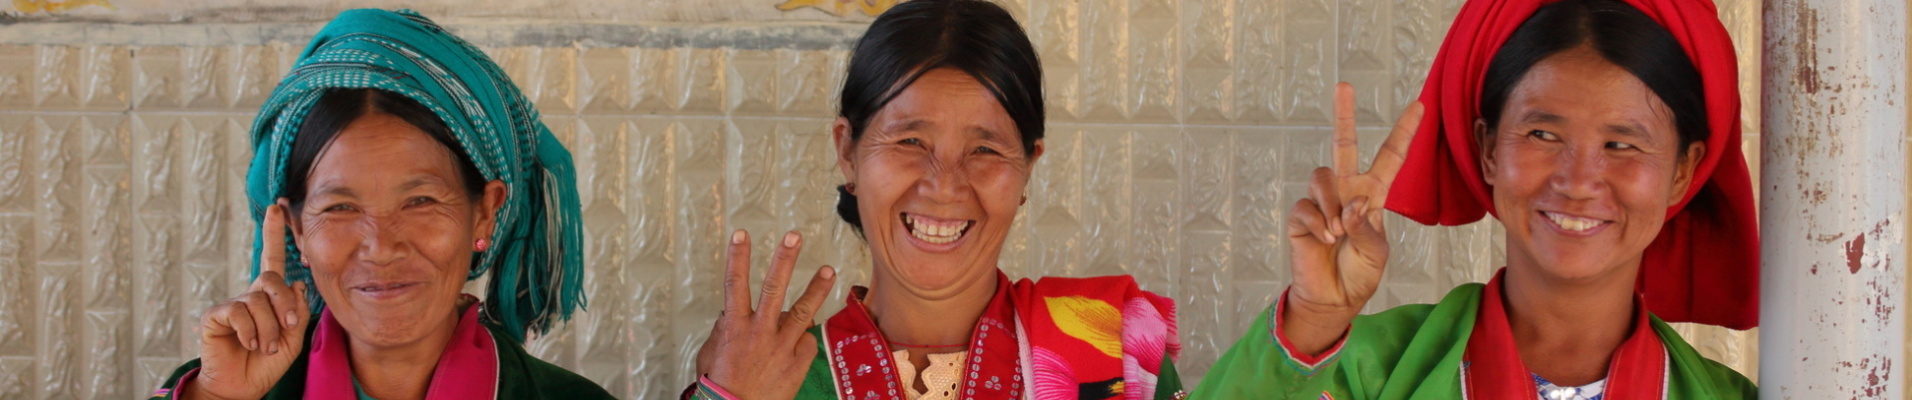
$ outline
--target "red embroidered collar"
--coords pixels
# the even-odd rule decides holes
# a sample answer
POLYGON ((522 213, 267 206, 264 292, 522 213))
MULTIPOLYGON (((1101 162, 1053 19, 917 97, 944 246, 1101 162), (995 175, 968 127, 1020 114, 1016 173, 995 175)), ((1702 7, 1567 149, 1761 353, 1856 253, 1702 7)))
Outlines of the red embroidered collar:
MULTIPOLYGON (((904 399, 909 388, 902 388, 899 373, 915 373, 892 364, 893 351, 889 342, 882 335, 862 300, 868 289, 859 285, 851 290, 846 307, 828 320, 822 330, 826 344, 825 349, 840 398, 871 399, 904 399)), ((963 398, 1021 398, 1024 391, 1019 355, 1020 349, 1016 325, 1016 314, 1009 298, 1010 286, 1007 276, 998 271, 996 292, 978 319, 968 342, 969 353, 963 369, 966 373, 958 390, 963 398)))
MULTIPOLYGON (((1509 399, 1534 398, 1538 391, 1528 369, 1524 366, 1511 333, 1511 327, 1505 311, 1502 290, 1503 268, 1483 290, 1481 308, 1465 351, 1463 373, 1463 390, 1468 399, 1509 399)), ((1626 340, 1616 349, 1608 368, 1605 400, 1661 399, 1665 393, 1667 354, 1658 335, 1652 328, 1648 314, 1639 306, 1643 304, 1636 293, 1633 329, 1626 340)))

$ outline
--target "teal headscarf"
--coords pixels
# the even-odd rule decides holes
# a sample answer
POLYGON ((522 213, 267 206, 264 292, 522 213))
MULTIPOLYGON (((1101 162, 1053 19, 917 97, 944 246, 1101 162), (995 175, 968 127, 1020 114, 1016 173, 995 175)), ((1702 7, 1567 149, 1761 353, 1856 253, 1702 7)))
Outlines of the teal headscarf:
MULTIPOLYGON (((255 152, 247 177, 247 194, 254 223, 262 221, 265 209, 285 193, 285 165, 299 127, 318 99, 330 89, 380 89, 408 97, 433 111, 450 129, 464 152, 486 179, 505 182, 509 194, 498 212, 492 247, 477 257, 468 279, 474 279, 490 270, 493 275, 486 292, 485 315, 522 340, 527 332, 543 333, 583 306, 580 210, 571 155, 541 121, 538 112, 494 62, 468 43, 452 35, 428 19, 414 12, 362 9, 343 12, 320 31, 258 113, 251 133, 255 152)), ((288 282, 311 281, 310 271, 298 262, 300 254, 289 238, 286 243, 262 244, 255 235, 251 276, 257 277, 261 245, 286 246, 288 282)), ((310 296, 315 312, 324 306, 314 290, 310 296)))

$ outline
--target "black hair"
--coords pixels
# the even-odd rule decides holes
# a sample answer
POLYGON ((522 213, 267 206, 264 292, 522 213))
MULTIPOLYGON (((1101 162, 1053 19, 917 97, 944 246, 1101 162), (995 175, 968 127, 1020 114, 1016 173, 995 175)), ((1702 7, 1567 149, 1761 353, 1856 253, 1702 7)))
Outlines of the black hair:
POLYGON ((285 177, 284 195, 295 210, 301 207, 307 195, 307 180, 319 156, 346 126, 369 113, 384 113, 397 117, 424 132, 434 140, 452 151, 461 182, 467 194, 475 198, 481 196, 486 180, 455 138, 449 126, 427 107, 408 97, 385 90, 365 88, 348 89, 328 89, 315 103, 298 129, 285 164, 285 177))
POLYGON ((1692 143, 1705 141, 1710 133, 1704 99, 1701 75, 1681 45, 1667 29, 1635 7, 1617 0, 1565 0, 1542 6, 1515 30, 1491 60, 1484 79, 1479 106, 1481 118, 1491 127, 1497 124, 1513 89, 1533 66, 1547 57, 1582 46, 1590 47, 1603 58, 1631 73, 1656 95, 1673 114, 1680 147, 1677 158, 1686 157, 1684 149, 1692 143))
MULTIPOLYGON (((941 68, 954 68, 969 74, 984 85, 1007 112, 1016 125, 1025 154, 1032 153, 1038 140, 1043 139, 1045 115, 1040 61, 1026 33, 1010 14, 998 5, 983 0, 917 0, 900 3, 877 17, 853 48, 840 98, 840 116, 848 121, 851 141, 860 139, 871 118, 906 88, 927 72, 941 68)), ((855 197, 846 187, 839 186, 838 215, 860 233, 862 228, 855 197)))

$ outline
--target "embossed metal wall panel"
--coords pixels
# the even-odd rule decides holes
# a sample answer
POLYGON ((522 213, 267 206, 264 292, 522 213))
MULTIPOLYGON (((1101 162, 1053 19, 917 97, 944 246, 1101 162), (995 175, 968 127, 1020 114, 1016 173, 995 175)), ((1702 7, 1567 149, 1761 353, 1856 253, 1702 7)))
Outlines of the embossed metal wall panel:
MULTIPOLYGON (((1339 79, 1359 85, 1363 149, 1371 154, 1403 103, 1414 98, 1460 0, 1006 0, 1043 55, 1051 114, 1047 147, 1002 257, 1010 276, 1127 274, 1178 302, 1184 353, 1177 364, 1191 387, 1287 284, 1284 213, 1306 190, 1307 171, 1329 162, 1329 87, 1339 79)), ((0 277, 0 399, 135 398, 197 352, 195 327, 204 308, 243 289, 251 228, 242 193, 252 115, 305 43, 232 43, 209 39, 207 43, 172 46, 0 43, 0 277)), ((827 263, 843 271, 836 294, 869 280, 868 254, 859 237, 834 216, 835 186, 842 181, 828 134, 848 46, 782 46, 737 39, 654 46, 605 46, 582 43, 479 42, 537 103, 547 123, 575 153, 585 216, 590 311, 530 345, 534 354, 588 376, 624 399, 670 399, 693 377, 689 367, 719 308, 721 245, 729 229, 748 228, 757 246, 770 246, 784 229, 807 234, 799 277, 827 263)), ((1429 228, 1389 216, 1397 256, 1370 310, 1437 300, 1457 283, 1485 281, 1502 260, 1501 232, 1495 224, 1429 228)), ((1748 122, 1758 115, 1758 3, 1721 0, 1721 14, 1738 42, 1748 122)), ((1757 333, 1679 325, 1701 352, 1745 372, 1756 369, 1757 333)), ((744 21, 713 30, 744 38, 775 23, 744 21)), ((1749 154, 1757 155, 1757 124, 1747 124, 1749 154)))

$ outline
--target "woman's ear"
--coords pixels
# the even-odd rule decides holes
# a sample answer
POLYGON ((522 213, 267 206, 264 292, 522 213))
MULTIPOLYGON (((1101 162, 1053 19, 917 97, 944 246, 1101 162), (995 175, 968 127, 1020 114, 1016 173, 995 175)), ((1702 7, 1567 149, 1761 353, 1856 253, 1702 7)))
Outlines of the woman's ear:
POLYGON ((492 238, 496 224, 496 216, 508 196, 508 187, 502 180, 492 180, 485 183, 478 208, 475 210, 473 235, 478 238, 492 238))
POLYGON ((1670 207, 1677 204, 1685 199, 1687 194, 1690 190, 1697 172, 1697 167, 1707 154, 1705 142, 1696 142, 1689 144, 1676 166, 1673 186, 1674 190, 1669 193, 1668 206, 1670 207))
POLYGON ((1484 120, 1477 118, 1473 125, 1473 133, 1477 146, 1477 156, 1484 183, 1490 186, 1496 186, 1498 167, 1495 155, 1497 144, 1494 140, 1489 127, 1484 120))
POLYGON ((1046 148, 1044 139, 1037 139, 1033 144, 1031 153, 1030 153, 1028 162, 1032 169, 1035 164, 1040 157, 1045 154, 1046 148))
POLYGON ((305 247, 303 244, 304 228, 300 221, 300 212, 292 207, 287 198, 281 197, 276 200, 275 204, 280 208, 285 219, 284 224, 288 227, 295 246, 301 250, 305 247))
POLYGON ((856 174, 855 167, 851 157, 853 153, 855 139, 848 119, 844 117, 838 117, 832 125, 832 139, 837 152, 837 163, 846 183, 854 183, 856 174))

